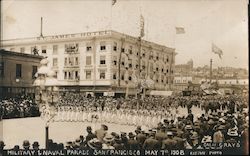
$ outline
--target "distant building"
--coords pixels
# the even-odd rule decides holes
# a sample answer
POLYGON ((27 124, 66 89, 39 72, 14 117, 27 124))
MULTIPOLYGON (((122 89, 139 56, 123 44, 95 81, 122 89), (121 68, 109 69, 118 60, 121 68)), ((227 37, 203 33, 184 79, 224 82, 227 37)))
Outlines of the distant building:
POLYGON ((12 97, 18 94, 34 94, 35 92, 33 85, 33 82, 35 78, 34 76, 40 63, 40 60, 44 57, 30 54, 24 54, 24 53, 8 51, 4 50, 0 50, 0 98, 8 97, 12 97))
POLYGON ((190 60, 185 64, 181 64, 175 65, 175 75, 178 76, 182 75, 183 76, 190 76, 192 75, 193 67, 193 61, 192 59, 190 60))
POLYGON ((136 90, 135 83, 136 79, 138 79, 139 71, 140 69, 140 77, 143 79, 147 77, 151 78, 155 83, 152 89, 157 90, 170 90, 173 83, 175 68, 175 56, 176 54, 174 49, 154 43, 143 40, 139 42, 137 37, 134 37, 113 31, 101 31, 97 32, 90 32, 75 34, 60 35, 31 38, 7 40, 1 42, 4 49, 14 51, 25 54, 38 54, 41 56, 47 56, 49 60, 48 66, 53 68, 57 74, 57 78, 59 81, 61 90, 68 91, 66 90, 98 93, 102 94, 106 91, 124 94, 128 86, 129 94, 134 94, 136 90), (139 49, 141 42, 141 54, 139 49))

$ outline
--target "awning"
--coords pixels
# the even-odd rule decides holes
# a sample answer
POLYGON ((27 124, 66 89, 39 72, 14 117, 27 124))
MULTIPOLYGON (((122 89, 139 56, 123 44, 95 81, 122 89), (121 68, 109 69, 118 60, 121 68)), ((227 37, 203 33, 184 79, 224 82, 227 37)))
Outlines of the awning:
POLYGON ((150 93, 150 95, 159 96, 171 96, 173 92, 174 91, 164 91, 152 90, 150 93))

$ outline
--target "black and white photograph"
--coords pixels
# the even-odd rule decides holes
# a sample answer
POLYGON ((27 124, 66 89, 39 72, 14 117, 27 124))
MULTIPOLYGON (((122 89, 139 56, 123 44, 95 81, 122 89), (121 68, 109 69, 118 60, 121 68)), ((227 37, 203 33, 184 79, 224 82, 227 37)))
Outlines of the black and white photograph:
POLYGON ((20 155, 31 156, 41 156, 100 155, 104 156, 115 155, 227 155, 249 155, 249 83, 248 10, 249 0, 1 0, 0 45, 0 156, 20 155))

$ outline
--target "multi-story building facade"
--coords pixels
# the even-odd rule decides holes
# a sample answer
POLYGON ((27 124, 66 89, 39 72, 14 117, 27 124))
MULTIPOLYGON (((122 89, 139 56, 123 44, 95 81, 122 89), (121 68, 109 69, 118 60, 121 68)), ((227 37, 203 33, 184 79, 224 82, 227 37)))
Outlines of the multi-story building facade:
POLYGON ((0 51, 0 100, 1 98, 10 97, 14 97, 19 94, 33 94, 34 96, 35 90, 33 86, 33 82, 35 79, 35 75, 39 66, 39 65, 42 58, 43 57, 30 54, 27 54, 16 52, 1 50, 0 51))
POLYGON ((155 81, 153 89, 156 90, 170 90, 173 83, 175 58, 175 49, 164 46, 143 40, 138 40, 138 38, 113 31, 101 31, 97 32, 91 32, 75 34, 71 34, 30 38, 7 40, 2 40, 2 48, 8 50, 15 51, 21 53, 34 54, 38 54, 41 56, 48 57, 49 61, 48 66, 56 71, 61 90, 75 90, 99 93, 110 91, 117 93, 125 93, 126 89, 128 89, 130 94, 134 94, 136 89, 135 79, 144 78, 150 78, 155 81))

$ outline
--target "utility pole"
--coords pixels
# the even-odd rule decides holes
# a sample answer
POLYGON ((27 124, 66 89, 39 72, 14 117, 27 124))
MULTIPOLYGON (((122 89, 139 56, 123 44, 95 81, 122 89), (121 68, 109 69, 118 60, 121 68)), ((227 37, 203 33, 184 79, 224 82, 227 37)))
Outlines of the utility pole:
POLYGON ((212 59, 210 59, 210 85, 212 81, 212 59))
POLYGON ((43 32, 42 34, 43 28, 43 17, 41 17, 41 21, 40 32, 40 37, 43 37, 43 32))
POLYGON ((171 90, 172 76, 172 68, 173 60, 173 56, 174 52, 170 53, 173 55, 171 55, 170 66, 170 73, 169 78, 170 76, 169 89, 171 90))

